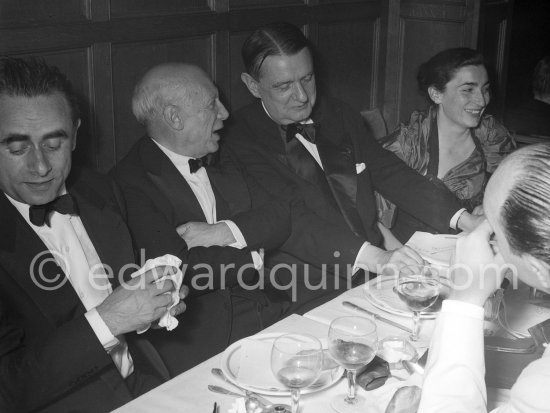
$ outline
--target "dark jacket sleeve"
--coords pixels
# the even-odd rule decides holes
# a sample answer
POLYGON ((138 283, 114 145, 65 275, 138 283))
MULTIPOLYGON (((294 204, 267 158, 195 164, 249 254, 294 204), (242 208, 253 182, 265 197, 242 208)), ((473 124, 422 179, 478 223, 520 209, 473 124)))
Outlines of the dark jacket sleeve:
POLYGON ((84 383, 107 366, 112 365, 112 360, 106 352, 83 315, 59 326, 52 332, 41 336, 33 337, 32 341, 23 342, 24 332, 3 307, 4 303, 0 302, 0 412, 18 412, 38 409, 84 383))
POLYGON ((249 209, 236 213, 232 218, 242 233, 247 243, 248 248, 252 250, 256 250, 260 248, 269 249, 274 249, 281 246, 288 238, 291 230, 290 203, 286 198, 273 196, 266 191, 246 170, 239 162, 235 154, 228 148, 224 147, 222 150, 222 169, 238 169, 238 175, 240 175, 246 184, 251 203, 249 209))
POLYGON ((457 199, 449 190, 435 186, 427 179, 408 166, 390 151, 384 150, 380 144, 370 135, 360 115, 347 106, 343 105, 342 113, 343 123, 348 129, 348 133, 353 139, 356 150, 356 163, 364 162, 371 175, 373 184, 378 192, 404 210, 428 225, 444 233, 449 231, 450 220, 461 207, 457 199))

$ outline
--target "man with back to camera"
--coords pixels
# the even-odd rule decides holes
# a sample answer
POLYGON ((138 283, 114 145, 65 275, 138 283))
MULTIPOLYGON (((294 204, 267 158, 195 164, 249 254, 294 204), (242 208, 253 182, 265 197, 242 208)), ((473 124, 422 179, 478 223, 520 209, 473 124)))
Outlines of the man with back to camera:
MULTIPOLYGON (((168 379, 168 372, 150 342, 132 333, 158 319, 172 303, 173 281, 156 284, 155 271, 147 271, 143 276, 119 285, 125 267, 135 261, 131 239, 122 217, 121 196, 110 179, 90 171, 71 171, 71 156, 80 122, 76 99, 69 82, 57 68, 46 65, 43 61, 6 58, 0 61, 0 190, 0 297, 0 411, 5 412, 43 411, 48 412, 70 411, 91 412, 112 410, 168 379)), ((185 309, 184 303, 170 309, 173 316, 185 309)))
POLYGON ((453 194, 435 187, 392 154, 382 149, 369 134, 360 115, 343 103, 331 98, 317 98, 311 46, 300 30, 289 23, 273 23, 257 30, 248 37, 241 50, 246 71, 240 78, 257 101, 236 112, 227 137, 227 143, 247 169, 267 190, 293 198, 299 197, 303 202, 303 208, 298 212, 293 211, 293 234, 287 242, 290 248, 313 251, 310 263, 324 264, 335 255, 343 262, 355 262, 355 267, 365 268, 372 272, 380 272, 380 266, 390 264, 410 264, 422 261, 417 253, 407 246, 387 252, 380 248, 382 237, 376 223, 375 189, 413 215, 442 232, 448 232, 450 228, 473 229, 479 220, 460 207, 453 194), (310 244, 293 243, 294 229, 302 224, 312 231, 310 244))
POLYGON ((286 240, 290 228, 288 202, 270 196, 252 180, 241 174, 228 153, 221 151, 219 160, 215 161, 218 149, 219 133, 228 114, 218 95, 218 90, 205 72, 197 66, 181 63, 166 63, 151 68, 136 85, 132 101, 134 115, 146 128, 147 136, 141 138, 114 170, 113 174, 121 186, 128 205, 128 224, 136 244, 147 256, 171 253, 181 258, 185 266, 185 278, 192 291, 189 301, 189 310, 179 319, 185 327, 184 334, 163 335, 151 331, 151 338, 173 373, 179 373, 224 350, 229 343, 259 331, 281 318, 290 307, 287 294, 265 283, 265 287, 254 288, 258 280, 256 270, 264 264, 258 250, 275 248, 286 240), (209 275, 213 285, 201 289, 203 274, 209 275), (238 272, 253 289, 243 285, 238 272), (195 279, 200 286, 193 288, 195 279))

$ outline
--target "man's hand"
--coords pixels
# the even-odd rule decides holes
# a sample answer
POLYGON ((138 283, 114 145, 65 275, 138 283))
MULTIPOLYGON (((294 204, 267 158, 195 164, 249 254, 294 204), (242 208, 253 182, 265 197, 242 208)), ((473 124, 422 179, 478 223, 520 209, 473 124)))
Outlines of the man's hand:
POLYGON ((481 224, 485 219, 483 212, 483 208, 477 207, 472 214, 465 211, 461 214, 458 220, 457 225, 458 229, 467 232, 471 232, 481 224))
POLYGON ((182 284, 182 285, 179 291, 179 297, 181 301, 169 311, 172 316, 176 316, 186 311, 186 305, 183 300, 188 296, 189 292, 189 287, 185 285, 182 284))
POLYGON ((458 239, 456 249, 455 258, 452 268, 452 274, 453 288, 448 299, 458 300, 481 306, 483 306, 486 300, 500 285, 503 279, 505 272, 505 267, 504 262, 499 252, 494 252, 490 244, 490 240, 493 230, 485 219, 474 231, 467 235, 458 239))
POLYGON ((174 284, 170 279, 156 283, 157 279, 166 274, 170 267, 161 266, 146 272, 141 277, 137 277, 125 282, 118 287, 96 308, 99 314, 114 336, 141 329, 161 317, 172 303, 172 297, 170 293, 174 290, 174 284))
POLYGON ((195 247, 228 246, 232 244, 236 241, 229 227, 226 223, 222 222, 214 224, 210 224, 202 222, 188 222, 177 227, 176 230, 180 236, 187 244, 189 249, 195 247))

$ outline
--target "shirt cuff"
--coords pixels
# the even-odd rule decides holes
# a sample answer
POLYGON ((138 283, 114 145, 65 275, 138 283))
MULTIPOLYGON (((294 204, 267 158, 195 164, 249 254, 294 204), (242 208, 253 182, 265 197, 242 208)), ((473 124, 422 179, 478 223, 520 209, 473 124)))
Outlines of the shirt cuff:
POLYGON ((456 212, 453 216, 450 221, 449 227, 452 229, 456 230, 460 229, 457 226, 459 219, 462 214, 462 213, 466 211, 466 208, 462 208, 456 212))
POLYGON ((232 233, 234 238, 236 241, 228 246, 239 249, 244 249, 247 245, 247 243, 242 233, 235 223, 233 221, 227 220, 221 220, 216 222, 222 222, 226 223, 232 233))
POLYGON ((458 314, 462 316, 466 316, 480 320, 484 320, 484 307, 469 303, 457 300, 445 299, 442 304, 441 313, 458 314))
POLYGON ((106 351, 109 352, 114 348, 120 344, 120 341, 113 335, 108 327, 95 308, 94 308, 85 313, 85 316, 97 337, 106 351))
POLYGON ((365 266, 360 264, 360 258, 362 255, 365 249, 366 248, 371 245, 369 242, 365 241, 362 245, 356 257, 354 264, 352 268, 352 274, 354 274, 360 269, 365 269, 365 266))

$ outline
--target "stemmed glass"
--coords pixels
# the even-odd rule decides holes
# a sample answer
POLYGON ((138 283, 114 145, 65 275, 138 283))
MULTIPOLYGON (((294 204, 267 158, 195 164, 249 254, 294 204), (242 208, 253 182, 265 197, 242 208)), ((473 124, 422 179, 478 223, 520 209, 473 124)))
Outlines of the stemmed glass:
POLYGON ((299 408, 300 389, 309 386, 315 382, 320 375, 323 362, 323 352, 321 342, 315 337, 305 334, 296 334, 292 333, 280 336, 274 341, 271 354, 271 369, 278 381, 290 389, 292 398, 291 407, 292 413, 297 413, 299 408))
POLYGON ((438 270, 431 266, 418 264, 418 265, 405 266, 400 269, 397 284, 396 291, 400 299, 406 303, 408 307, 413 313, 413 331, 409 339, 414 342, 428 342, 427 338, 419 336, 420 316, 420 312, 427 309, 435 303, 440 293, 441 287, 439 274, 438 270))
POLYGON ((376 355, 378 344, 377 330, 374 322, 366 318, 354 316, 347 316, 338 318, 332 321, 328 335, 328 341, 329 351, 332 357, 342 366, 347 369, 348 387, 348 393, 346 397, 340 395, 332 401, 332 407, 338 412, 344 413, 359 412, 364 412, 365 399, 357 394, 356 374, 358 369, 368 364, 376 355))

